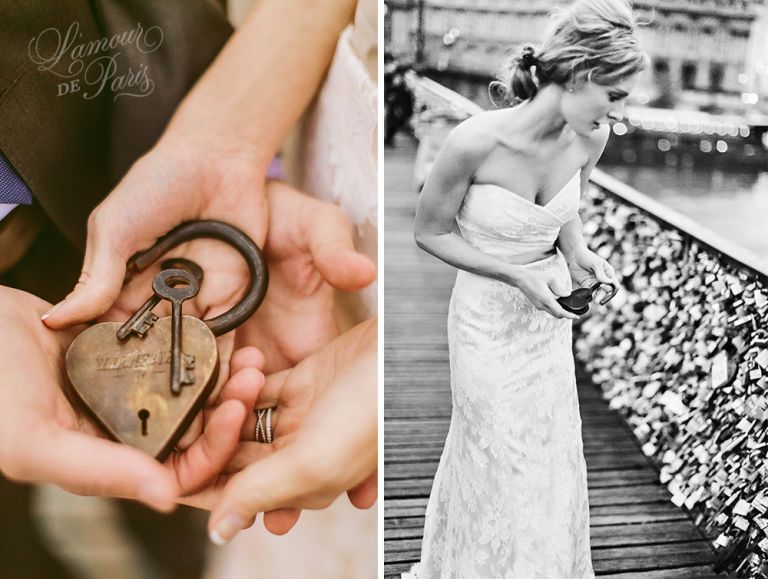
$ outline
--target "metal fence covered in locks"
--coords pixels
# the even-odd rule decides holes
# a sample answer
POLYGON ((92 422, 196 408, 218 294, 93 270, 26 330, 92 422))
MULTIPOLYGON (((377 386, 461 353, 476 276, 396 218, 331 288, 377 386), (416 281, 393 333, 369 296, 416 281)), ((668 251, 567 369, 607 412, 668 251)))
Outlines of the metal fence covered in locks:
POLYGON ((655 462, 675 504, 690 510, 698 526, 711 538, 720 558, 716 569, 753 577, 768 577, 768 347, 768 276, 763 266, 739 250, 712 239, 712 235, 611 178, 596 171, 581 211, 589 246, 612 263, 625 287, 612 302, 584 321, 576 334, 576 355, 614 408, 622 414, 641 443, 643 452, 655 462))

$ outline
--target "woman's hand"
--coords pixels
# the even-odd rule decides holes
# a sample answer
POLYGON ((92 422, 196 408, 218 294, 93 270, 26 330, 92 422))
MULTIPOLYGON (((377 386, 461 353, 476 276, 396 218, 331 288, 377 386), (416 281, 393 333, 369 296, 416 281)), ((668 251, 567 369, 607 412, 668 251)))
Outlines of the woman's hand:
POLYGON ((339 334, 334 317, 334 290, 355 291, 367 286, 376 278, 376 268, 371 260, 355 251, 352 238, 352 225, 338 206, 311 198, 281 182, 271 180, 267 185, 267 198, 270 209, 268 235, 264 252, 270 273, 270 288, 263 303, 252 318, 236 330, 237 344, 258 347, 266 356, 266 373, 272 373, 293 366, 310 354, 318 350, 339 334))
POLYGON ((567 296, 571 293, 569 288, 555 276, 553 272, 514 267, 509 283, 521 290, 537 309, 544 311, 556 318, 563 319, 580 319, 577 315, 568 312, 557 302, 557 298, 567 296))
MULTIPOLYGON (((71 404, 65 393, 67 381, 63 354, 82 327, 63 331, 51 331, 40 322, 40 314, 50 307, 46 302, 21 291, 0 287, 0 447, 0 469, 8 478, 22 482, 53 483, 74 493, 135 499, 161 511, 171 511, 179 495, 204 487, 229 462, 236 450, 242 424, 250 413, 264 378, 257 367, 264 362, 257 352, 250 351, 250 364, 240 366, 228 381, 216 408, 205 410, 203 435, 190 442, 187 451, 173 454, 163 465, 137 449, 105 439, 99 428, 71 404)), ((226 379, 227 360, 221 365, 226 379)))
POLYGON ((621 286, 614 269, 607 261, 588 249, 585 248, 571 255, 566 255, 566 259, 571 275, 573 281, 580 287, 588 287, 597 282, 614 285, 617 289, 621 286))
MULTIPOLYGON (((376 501, 377 425, 377 323, 369 320, 346 332, 293 368, 269 376, 256 407, 276 407, 273 417, 273 444, 243 441, 235 458, 217 484, 183 501, 196 506, 212 509, 209 525, 212 540, 217 543, 227 542, 240 530, 250 525, 259 512, 265 512, 264 525, 277 535, 287 532, 295 523, 302 508, 325 508, 341 494, 347 492, 353 504, 361 508, 370 507, 376 501)), ((243 435, 246 440, 254 440, 255 417, 245 424, 243 435)), ((240 357, 233 359, 233 366, 241 362, 240 357)))

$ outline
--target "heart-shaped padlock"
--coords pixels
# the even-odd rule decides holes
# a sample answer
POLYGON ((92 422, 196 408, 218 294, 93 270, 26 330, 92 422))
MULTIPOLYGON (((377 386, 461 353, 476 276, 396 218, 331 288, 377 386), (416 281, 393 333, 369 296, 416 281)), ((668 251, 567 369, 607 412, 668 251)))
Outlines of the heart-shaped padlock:
POLYGON ((580 316, 586 314, 589 310, 591 302, 594 298, 594 293, 604 285, 608 285, 611 289, 607 296, 597 303, 604 305, 614 297, 619 290, 614 284, 608 283, 598 282, 587 288, 578 288, 569 295, 557 299, 558 303, 567 311, 580 316))
POLYGON ((251 239, 235 227, 217 221, 199 221, 182 224, 164 236, 150 249, 129 259, 126 281, 181 243, 198 238, 215 238, 232 245, 244 258, 249 268, 250 282, 242 300, 225 313, 206 321, 182 313, 182 302, 197 295, 203 271, 192 261, 181 259, 166 260, 153 282, 154 295, 125 323, 107 322, 92 325, 73 340, 66 354, 66 366, 72 390, 92 416, 111 438, 138 448, 162 461, 167 457, 209 396, 218 378, 218 355, 215 337, 231 331, 252 315, 263 300, 268 285, 268 274, 261 252, 251 239), (163 298, 172 302, 172 315, 158 320, 152 310, 163 298))

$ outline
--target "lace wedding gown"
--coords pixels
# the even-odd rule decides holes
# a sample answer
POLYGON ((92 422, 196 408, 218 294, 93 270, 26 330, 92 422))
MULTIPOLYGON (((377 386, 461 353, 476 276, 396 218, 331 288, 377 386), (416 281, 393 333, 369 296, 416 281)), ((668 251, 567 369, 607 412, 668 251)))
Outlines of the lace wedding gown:
MULTIPOLYGON (((588 496, 571 340, 571 320, 559 320, 535 308, 519 289, 486 277, 459 270, 450 303, 448 325, 453 406, 452 420, 427 508, 421 562, 403 577, 469 579, 580 579, 594 576, 590 556, 588 496)), ((537 205, 497 185, 472 184, 456 219, 464 238, 472 245, 503 260, 527 252, 552 250, 561 226, 577 215, 580 191, 578 172, 546 206, 537 205)), ((550 270, 570 286, 569 270, 560 253, 523 267, 550 270)))

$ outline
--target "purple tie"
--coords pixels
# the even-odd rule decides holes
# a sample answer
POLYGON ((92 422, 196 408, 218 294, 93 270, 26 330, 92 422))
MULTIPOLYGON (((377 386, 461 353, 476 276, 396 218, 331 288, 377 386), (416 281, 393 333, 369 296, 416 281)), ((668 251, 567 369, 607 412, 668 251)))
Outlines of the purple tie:
POLYGON ((0 153, 0 204, 18 204, 29 205, 33 202, 33 197, 30 190, 21 178, 2 153, 0 153))

